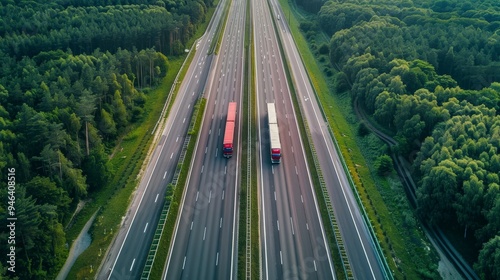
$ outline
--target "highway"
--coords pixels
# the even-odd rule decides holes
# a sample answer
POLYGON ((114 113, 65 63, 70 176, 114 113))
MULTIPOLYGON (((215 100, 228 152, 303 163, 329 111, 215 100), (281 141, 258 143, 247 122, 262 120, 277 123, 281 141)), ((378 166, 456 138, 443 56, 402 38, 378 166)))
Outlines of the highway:
POLYGON ((207 103, 201 131, 182 204, 182 211, 177 221, 173 241, 162 279, 236 279, 237 257, 237 236, 240 163, 241 98, 243 87, 244 40, 246 5, 245 0, 235 0, 231 3, 219 53, 215 58, 205 94, 207 103), (222 148, 228 104, 233 101, 237 103, 237 113, 233 157, 228 159, 222 156, 222 148))
POLYGON ((264 0, 251 1, 254 46, 255 70, 259 140, 259 186, 261 227, 260 231, 262 259, 261 278, 266 279, 335 279, 333 266, 316 201, 301 139, 281 56, 268 5, 264 0), (275 102, 283 156, 280 164, 271 164, 269 132, 267 125, 267 110, 266 103, 275 102))
MULTIPOLYGON (((329 132, 328 124, 322 115, 315 94, 309 81, 307 74, 288 26, 286 20, 277 20, 276 22, 286 55, 290 65, 294 83, 304 116, 308 123, 318 158, 334 211, 355 279, 383 279, 387 278, 382 267, 381 261, 376 252, 374 242, 369 233, 369 229, 362 217, 353 193, 329 132)), ((278 14, 283 15, 281 8, 276 0, 270 0, 275 18, 278 14)))
MULTIPOLYGON (((242 91, 244 22, 246 4, 241 0, 234 0, 231 7, 219 56, 206 55, 226 1, 221 1, 204 37, 199 41, 196 54, 181 86, 159 140, 140 182, 127 214, 122 220, 122 226, 105 259, 97 279, 139 279, 164 200, 165 187, 172 179, 194 104, 203 92, 207 100, 206 112, 190 175, 189 182, 183 198, 182 213, 177 222, 174 239, 164 273, 164 279, 236 279, 238 188, 240 139, 240 109, 237 115, 236 145, 233 159, 222 158, 221 146, 228 101, 236 101, 241 107, 240 96, 242 91)), ((259 183, 262 257, 261 279, 335 279, 332 262, 320 217, 298 128, 270 11, 266 0, 251 1, 254 48, 259 135, 259 183), (283 157, 281 164, 272 165, 270 161, 266 106, 268 102, 276 102, 283 157)), ((383 274, 366 225, 361 216, 324 120, 284 18, 278 21, 274 15, 291 68, 299 98, 311 131, 323 173, 352 268, 356 279, 384 279, 383 274)), ((272 2, 274 13, 282 13, 276 2, 272 2)))
POLYGON ((150 160, 133 197, 126 216, 122 217, 122 223, 97 275, 97 279, 139 279, 144 267, 145 262, 164 202, 166 185, 171 182, 188 127, 194 104, 202 93, 205 86, 213 56, 207 56, 211 41, 215 33, 217 24, 221 17, 222 10, 219 5, 202 39, 198 41, 197 49, 192 63, 189 67, 183 82, 180 86, 177 97, 173 103, 170 113, 166 121, 157 145, 151 155, 150 160))

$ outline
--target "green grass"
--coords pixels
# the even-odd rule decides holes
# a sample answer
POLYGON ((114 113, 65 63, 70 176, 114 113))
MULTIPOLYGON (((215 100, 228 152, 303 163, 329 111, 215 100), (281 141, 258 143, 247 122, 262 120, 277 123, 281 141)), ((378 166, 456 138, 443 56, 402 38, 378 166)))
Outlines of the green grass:
POLYGON ((252 50, 254 45, 251 34, 250 9, 250 3, 248 0, 247 5, 247 23, 245 29, 245 51, 246 49, 245 64, 247 67, 247 71, 244 77, 243 104, 243 122, 242 126, 243 131, 242 136, 243 141, 242 166, 242 170, 240 200, 240 206, 238 256, 238 275, 237 279, 244 279, 246 276, 246 235, 248 230, 250 230, 250 238, 251 256, 250 273, 251 279, 258 279, 260 274, 260 254, 259 221, 258 192, 257 184, 258 180, 256 172, 251 171, 251 174, 247 174, 246 164, 249 156, 252 170, 256 170, 257 166, 257 146, 255 145, 257 138, 256 123, 257 125, 256 98, 254 85, 255 81, 254 71, 255 67, 255 63, 252 50), (246 228, 247 207, 251 207, 250 218, 250 228, 246 228), (250 119, 250 140, 248 140, 248 122, 250 119), (247 205, 247 195, 250 195, 250 205, 247 205), (247 145, 251 146, 250 154, 247 153, 247 145), (248 176, 251 181, 247 184, 248 176))
MULTIPOLYGON (((257 172, 252 172, 251 177, 251 184, 250 188, 251 196, 251 253, 251 258, 252 262, 251 267, 251 275, 252 279, 258 279, 260 275, 260 259, 261 255, 260 250, 260 226, 258 200, 259 202, 258 193, 258 183, 257 172)), ((253 51, 248 55, 251 65, 250 74, 250 90, 249 95, 251 126, 251 143, 249 143, 252 147, 252 156, 251 163, 254 170, 258 169, 257 160, 258 147, 257 145, 258 139, 257 124, 258 120, 257 107, 257 98, 255 88, 255 80, 254 71, 256 68, 254 55, 253 51)), ((253 50, 254 47, 253 36, 249 33, 250 41, 249 49, 253 50)))
POLYGON ((76 237, 87 220, 98 207, 102 207, 91 229, 93 243, 79 257, 73 266, 67 279, 82 279, 94 276, 100 264, 105 252, 118 229, 121 222, 117 217, 123 217, 130 201, 130 196, 138 183, 137 177, 147 154, 152 139, 151 132, 163 107, 164 102, 167 96, 169 86, 173 81, 182 63, 182 58, 170 61, 170 71, 162 82, 159 87, 149 93, 149 95, 143 111, 151 113, 141 119, 121 141, 119 150, 111 160, 116 169, 115 176, 109 185, 91 196, 92 201, 86 205, 76 218, 76 222, 67 234, 68 240, 72 242, 76 237))
POLYGON ((242 153, 242 169, 240 198, 240 207, 238 247, 238 275, 237 279, 245 279, 246 275, 246 235, 248 230, 250 230, 250 240, 251 254, 250 275, 252 279, 258 279, 260 274, 260 250, 258 192, 257 185, 258 179, 255 171, 257 168, 257 147, 255 144, 257 141, 257 133, 256 128, 257 120, 254 70, 255 66, 252 49, 253 49, 253 42, 251 34, 250 9, 250 2, 247 0, 247 23, 245 29, 245 41, 244 45, 246 50, 245 63, 247 67, 246 72, 244 75, 243 96, 242 104, 243 108, 242 139, 243 148, 242 153), (251 207, 250 211, 250 228, 246 227, 247 211, 247 207, 251 207), (250 156, 251 174, 248 174, 245 164, 248 162, 250 156), (250 195, 250 205, 247 205, 247 196, 250 195), (248 122, 250 119, 250 135, 248 133, 248 122), (247 148, 250 144, 250 154, 247 153, 247 148), (247 185, 247 179, 251 180, 247 185))
MULTIPOLYGON (((251 261, 251 279, 259 279, 260 273, 260 230, 259 215, 258 192, 258 183, 257 172, 252 172, 250 189, 251 195, 251 261)), ((258 139, 257 134, 257 125, 258 120, 257 115, 256 96, 254 86, 255 85, 253 72, 255 68, 255 62, 253 58, 250 59, 252 65, 251 76, 251 91, 248 93, 251 104, 251 110, 250 114, 251 120, 251 143, 249 143, 252 147, 252 154, 251 163, 253 170, 257 170, 257 144, 258 139)), ((252 41, 250 48, 251 50, 254 46, 252 41)))
MULTIPOLYGON (((151 133, 162 110, 170 89, 186 57, 184 56, 169 58, 169 71, 158 87, 150 91, 147 95, 147 100, 144 107, 144 112, 149 112, 134 125, 130 127, 117 148, 119 152, 110 160, 115 169, 115 175, 111 182, 106 187, 90 196, 89 201, 75 218, 74 223, 66 233, 67 243, 72 243, 76 238, 87 221, 98 208, 102 207, 90 231, 93 241, 87 249, 79 256, 68 275, 67 279, 78 279, 93 278, 110 243, 119 228, 121 220, 116 218, 124 216, 130 200, 130 196, 138 183, 137 177, 145 159, 152 140, 151 133)), ((198 28, 195 36, 187 44, 192 45, 205 31, 209 20, 198 28)), ((190 62, 194 56, 194 52, 191 52, 179 78, 181 81, 184 76, 190 62)), ((214 6, 208 10, 207 19, 211 18, 215 10, 214 6)))
MULTIPOLYGON (((424 248, 427 243, 424 236, 417 226, 409 227, 403 226, 403 219, 411 220, 413 214, 408 204, 404 202, 405 197, 402 188, 395 183, 396 179, 392 178, 387 179, 376 176, 373 170, 373 160, 367 161, 364 155, 368 150, 356 134, 357 128, 357 119, 353 113, 350 98, 347 94, 338 94, 334 92, 332 83, 328 84, 326 73, 319 68, 326 69, 330 66, 326 63, 321 64, 315 57, 298 27, 297 9, 291 9, 287 0, 280 0, 284 13, 292 16, 287 17, 297 45, 308 70, 310 79, 317 93, 331 127, 337 139, 339 146, 373 227, 389 265, 396 279, 417 279, 422 277, 421 270, 433 266, 431 259, 433 258, 432 253, 423 251, 418 252, 418 246, 424 248), (415 253, 419 253, 419 257, 423 257, 426 261, 415 260, 415 253), (413 243, 416 251, 408 250, 409 243, 413 243), (401 217, 405 212, 405 217, 401 217)), ((315 37, 317 45, 323 42, 328 43, 327 38, 321 34, 315 37)), ((299 16, 305 18, 303 14, 299 16)))
POLYGON ((168 254, 173 232, 175 228, 175 223, 181 205, 181 201, 186 182, 196 143, 200 129, 202 119, 205 111, 206 99, 202 98, 197 103, 193 112, 193 118, 190 122, 194 121, 193 130, 189 132, 191 136, 187 149, 183 165, 177 183, 173 191, 172 199, 170 203, 170 207, 168 213, 160 242, 150 275, 150 279, 160 279, 162 274, 163 270, 168 254))

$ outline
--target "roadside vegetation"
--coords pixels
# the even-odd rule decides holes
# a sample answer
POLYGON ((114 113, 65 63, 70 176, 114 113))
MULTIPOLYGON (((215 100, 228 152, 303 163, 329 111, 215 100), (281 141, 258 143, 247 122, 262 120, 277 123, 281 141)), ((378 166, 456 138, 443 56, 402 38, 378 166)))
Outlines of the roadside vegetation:
MULTIPOLYGON (((251 266, 251 275, 252 279, 258 279, 260 275, 261 254, 260 239, 259 197, 257 172, 251 172, 251 182, 250 186, 251 198, 251 258, 252 261, 251 266)), ((255 76, 253 75, 255 67, 255 60, 251 58, 252 68, 251 83, 252 89, 249 93, 249 99, 251 111, 250 114, 252 127, 251 132, 251 138, 252 152, 251 164, 253 169, 257 170, 258 166, 257 158, 258 148, 257 124, 258 120, 257 115, 257 103, 255 89, 253 86, 255 81, 255 76)), ((250 49, 254 48, 252 40, 250 49)))
MULTIPOLYGON (((68 253, 67 248, 96 209, 103 205, 91 231, 93 242, 76 263, 70 279, 88 277, 94 274, 120 222, 117 218, 123 216, 151 141, 151 133, 176 74, 182 63, 184 48, 191 44, 196 31, 206 27, 203 22, 213 1, 191 1, 180 3, 156 1, 108 1, 105 7, 98 1, 61 0, 48 3, 44 1, 1 1, 0 6, 2 25, 0 32, 0 58, 2 62, 0 73, 0 168, 16 167, 18 189, 19 222, 16 266, 27 269, 16 270, 15 276, 2 269, 0 278, 41 279, 55 278, 68 253), (85 206, 72 220, 72 214, 79 202, 85 206)), ((6 172, 0 172, 0 193, 6 192, 6 172)), ((1 205, 0 216, 5 217, 6 209, 1 205)))
POLYGON ((257 174, 255 171, 257 167, 257 138, 256 125, 257 121, 256 106, 256 96, 254 86, 254 72, 255 62, 253 56, 253 37, 251 33, 250 2, 247 2, 245 37, 244 47, 246 52, 245 58, 246 72, 244 76, 242 107, 242 137, 241 182, 239 215, 238 252, 238 275, 237 279, 245 279, 247 274, 247 269, 249 269, 251 279, 258 279, 260 275, 260 235, 257 174), (247 246, 250 246, 250 268, 247 268, 247 246), (250 233, 250 244, 247 244, 247 234, 250 233), (247 219, 250 219, 250 224, 247 228, 247 219), (247 169, 247 164, 250 164, 250 169, 247 169), (250 211, 246 210, 250 207, 250 211))
POLYGON ((331 124, 336 124, 339 142, 351 143, 343 153, 347 160, 353 159, 349 169, 359 174, 358 188, 372 219, 381 223, 382 242, 387 241, 393 259, 401 261, 397 269, 407 277, 413 273, 421 277, 437 277, 434 265, 417 265, 414 257, 404 260, 408 244, 413 245, 411 253, 422 251, 419 255, 425 255, 425 239, 407 239, 407 232, 418 233, 418 223, 404 198, 403 189, 389 168, 384 145, 360 125, 351 109, 353 104, 358 104, 378 127, 393 135, 397 142, 395 151, 410 162, 417 187, 417 217, 427 223, 444 226, 450 238, 483 279, 499 279, 498 260, 500 249, 498 241, 500 193, 499 188, 499 132, 500 76, 498 71, 500 52, 498 28, 500 21, 499 4, 495 1, 483 1, 480 5, 473 1, 437 1, 417 0, 404 2, 387 0, 360 4, 356 1, 328 1, 318 10, 298 14, 300 29, 315 57, 304 58, 320 66, 322 75, 311 75, 313 81, 322 76, 330 85, 318 91, 324 108, 333 116, 343 111, 347 122, 344 128, 340 117, 333 118, 331 124), (359 145, 367 162, 355 155, 359 145), (396 229, 392 237, 390 231, 396 229))
POLYGON ((339 144, 342 153, 355 183, 358 192, 384 252, 395 278, 420 278, 424 275, 432 278, 437 277, 437 259, 435 253, 427 249, 430 245, 416 223, 412 210, 406 200, 404 191, 395 173, 390 170, 382 176, 377 175, 376 162, 378 157, 387 154, 387 147, 376 136, 363 134, 363 131, 370 132, 360 126, 352 108, 350 96, 345 93, 336 93, 332 78, 336 70, 330 66, 328 56, 328 38, 323 32, 305 33, 299 29, 300 25, 308 25, 312 20, 313 15, 293 5, 291 11, 289 2, 281 1, 284 17, 290 24, 295 38, 305 38, 295 40, 308 69, 310 78, 321 102, 339 144))

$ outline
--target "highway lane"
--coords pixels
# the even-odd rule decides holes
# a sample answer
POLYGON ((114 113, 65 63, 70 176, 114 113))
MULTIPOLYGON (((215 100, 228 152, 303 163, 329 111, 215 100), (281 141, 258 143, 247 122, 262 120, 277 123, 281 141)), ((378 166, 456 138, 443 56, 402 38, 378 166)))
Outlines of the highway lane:
POLYGON ((240 143, 241 101, 243 74, 243 46, 245 23, 246 2, 242 0, 235 0, 231 4, 220 50, 215 61, 208 87, 204 94, 207 99, 206 110, 199 138, 182 205, 182 211, 176 227, 173 245, 170 252, 163 279, 236 279, 237 245, 237 220, 239 179, 240 143), (231 100, 237 102, 238 106, 233 157, 229 159, 222 157, 222 147, 228 104, 231 100))
POLYGON ((252 1, 252 11, 256 66, 255 71, 259 122, 260 168, 260 190, 262 262, 262 279, 334 279, 333 267, 324 232, 319 215, 301 139, 281 58, 267 3, 262 0, 252 1), (276 106, 283 158, 281 163, 272 165, 270 161, 269 140, 266 106, 270 102, 274 102, 276 106))
POLYGON ((158 143, 152 154, 148 165, 133 198, 126 216, 122 218, 122 224, 115 240, 111 246, 97 277, 99 279, 138 279, 143 269, 145 261, 159 217, 162 208, 164 203, 165 187, 171 180, 176 167, 179 155, 187 130, 194 103, 201 93, 206 81, 212 57, 207 55, 211 39, 214 35, 218 20, 220 20, 221 9, 217 8, 216 14, 212 19, 203 38, 198 42, 197 51, 185 77, 185 81, 181 84, 177 97, 174 102, 158 143))
MULTIPOLYGON (((381 261, 376 252, 374 242, 369 233, 368 227, 362 217, 353 193, 329 132, 327 123, 321 113, 319 106, 292 36, 285 20, 277 20, 276 22, 291 69, 300 102, 303 109, 303 114, 309 125, 314 145, 316 149, 322 172, 340 229, 352 270, 356 279, 382 279, 387 278, 383 271, 381 261)), ((284 15, 277 0, 270 0, 276 19, 278 14, 284 15)))

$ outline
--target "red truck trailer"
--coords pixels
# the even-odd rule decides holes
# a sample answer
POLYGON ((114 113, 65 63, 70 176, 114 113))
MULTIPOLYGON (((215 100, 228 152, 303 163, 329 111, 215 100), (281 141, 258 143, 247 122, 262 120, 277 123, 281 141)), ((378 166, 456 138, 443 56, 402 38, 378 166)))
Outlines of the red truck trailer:
POLYGON ((228 106, 227 118, 226 123, 223 144, 223 149, 222 147, 224 157, 228 158, 232 157, 233 152, 233 148, 234 134, 235 128, 236 114, 237 106, 236 102, 230 102, 228 106))

